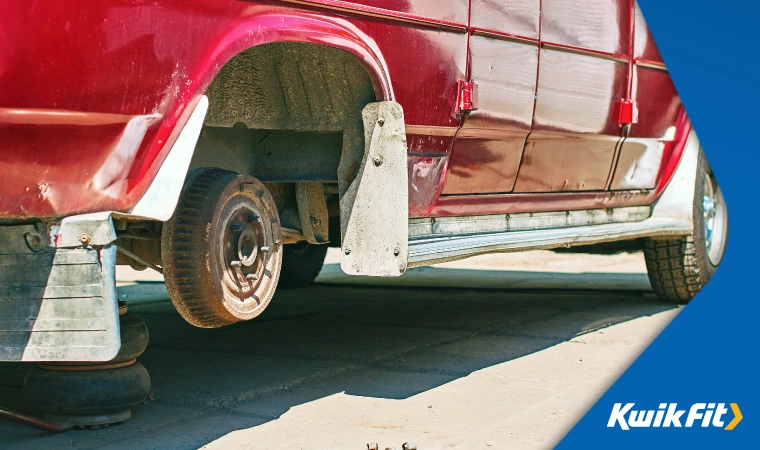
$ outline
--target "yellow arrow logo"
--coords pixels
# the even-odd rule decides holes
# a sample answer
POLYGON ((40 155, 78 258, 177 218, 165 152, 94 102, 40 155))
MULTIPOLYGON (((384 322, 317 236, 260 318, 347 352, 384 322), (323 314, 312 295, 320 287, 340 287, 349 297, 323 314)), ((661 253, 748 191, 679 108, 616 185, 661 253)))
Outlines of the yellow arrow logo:
POLYGON ((736 425, 740 423, 743 418, 743 416, 739 408, 737 403, 731 403, 730 406, 734 414, 734 418, 725 428, 725 430, 733 430, 736 426, 736 425))

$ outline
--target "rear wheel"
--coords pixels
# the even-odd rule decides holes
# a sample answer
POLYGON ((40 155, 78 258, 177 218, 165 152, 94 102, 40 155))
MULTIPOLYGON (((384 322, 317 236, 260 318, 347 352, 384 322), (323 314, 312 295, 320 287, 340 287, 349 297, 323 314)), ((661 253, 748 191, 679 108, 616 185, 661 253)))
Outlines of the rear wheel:
POLYGON ((179 313, 190 323, 198 327, 213 328, 256 317, 265 309, 272 297, 278 282, 282 261, 282 238, 279 218, 274 201, 265 186, 255 178, 216 168, 201 168, 189 174, 174 215, 162 228, 162 258, 165 280, 170 297, 179 313))
POLYGON ((303 287, 312 284, 322 269, 328 249, 328 245, 321 245, 311 244, 305 241, 302 241, 295 244, 285 245, 283 249, 283 262, 279 285, 285 288, 303 287))
POLYGON ((678 239, 660 240, 646 239, 644 252, 650 281, 655 292, 660 299, 680 303, 688 303, 712 277, 721 261, 725 251, 728 235, 728 217, 726 205, 721 191, 711 171, 704 155, 700 152, 694 198, 694 228, 692 234, 678 239))

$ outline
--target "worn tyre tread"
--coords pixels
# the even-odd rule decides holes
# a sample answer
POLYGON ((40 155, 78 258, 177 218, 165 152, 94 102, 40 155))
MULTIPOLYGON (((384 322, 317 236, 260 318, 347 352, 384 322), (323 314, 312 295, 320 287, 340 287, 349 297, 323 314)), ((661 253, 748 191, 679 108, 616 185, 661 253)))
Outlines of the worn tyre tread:
POLYGON ((196 326, 206 328, 216 328, 238 321, 221 307, 213 305, 206 301, 205 268, 198 266, 203 259, 198 256, 204 252, 204 235, 198 235, 198 227, 207 222, 201 219, 214 214, 208 207, 214 204, 214 199, 237 174, 231 171, 215 168, 205 168, 194 172, 189 176, 181 195, 173 217, 164 227, 164 235, 162 239, 166 239, 162 252, 162 259, 167 288, 174 304, 178 311, 187 321, 196 326))
POLYGON ((659 298, 669 301, 683 303, 687 302, 696 295, 704 284, 699 267, 696 260, 697 256, 693 235, 681 239, 667 240, 656 240, 650 239, 646 240, 644 250, 647 269, 652 287, 659 298))
POLYGON ((689 302, 711 278, 717 268, 709 262, 707 246, 705 242, 702 204, 703 188, 705 177, 709 176, 709 166, 704 154, 700 151, 697 167, 697 175, 693 201, 694 221, 694 228, 691 234, 677 239, 645 239, 644 248, 644 253, 647 270, 651 285, 656 295, 662 300, 670 302, 684 304, 689 302))

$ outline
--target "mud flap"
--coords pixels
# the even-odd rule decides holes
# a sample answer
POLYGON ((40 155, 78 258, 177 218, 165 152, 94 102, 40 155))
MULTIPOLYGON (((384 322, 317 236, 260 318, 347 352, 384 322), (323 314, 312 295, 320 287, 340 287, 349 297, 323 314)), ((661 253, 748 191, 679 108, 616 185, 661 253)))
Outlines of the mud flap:
POLYGON ((365 134, 365 151, 358 175, 340 201, 342 238, 342 251, 341 268, 346 274, 390 277, 401 275, 407 269, 408 246, 408 196, 407 151, 404 116, 401 106, 395 102, 376 102, 366 106, 362 112, 365 134))
POLYGON ((114 275, 116 248, 110 243, 115 236, 109 215, 105 220, 94 220, 77 223, 70 221, 54 228, 51 242, 51 229, 42 225, 0 226, 0 361, 107 361, 115 357, 120 347, 118 308, 114 275), (60 229, 70 230, 64 239, 60 229), (79 238, 89 242, 83 245, 79 238))

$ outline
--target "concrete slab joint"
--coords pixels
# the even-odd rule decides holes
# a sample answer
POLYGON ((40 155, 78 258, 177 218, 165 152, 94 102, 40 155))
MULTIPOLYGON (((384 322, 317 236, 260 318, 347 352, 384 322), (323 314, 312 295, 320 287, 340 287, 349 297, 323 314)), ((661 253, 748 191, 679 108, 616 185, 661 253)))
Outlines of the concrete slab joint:
POLYGON ((390 101, 369 103, 362 112, 365 134, 365 150, 358 174, 340 201, 342 240, 341 268, 346 274, 390 277, 402 275, 407 269, 408 245, 408 186, 405 125, 402 107, 398 103, 390 101))

